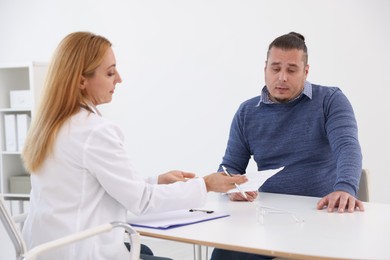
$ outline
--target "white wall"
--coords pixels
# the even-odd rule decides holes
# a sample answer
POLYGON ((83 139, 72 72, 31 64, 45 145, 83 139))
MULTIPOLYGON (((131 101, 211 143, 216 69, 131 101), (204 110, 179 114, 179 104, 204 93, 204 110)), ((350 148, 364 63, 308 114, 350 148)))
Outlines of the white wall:
POLYGON ((314 83, 339 86, 346 93, 355 109, 360 131, 360 139, 364 156, 364 166, 372 172, 372 201, 390 203, 390 172, 388 168, 390 137, 389 117, 390 107, 385 100, 390 96, 390 78, 388 74, 390 47, 390 2, 386 0, 333 0, 323 1, 301 0, 292 1, 230 0, 142 0, 112 1, 90 0, 86 1, 66 0, 57 1, 45 0, 0 0, 0 62, 48 61, 60 40, 68 33, 80 30, 87 30, 106 36, 113 42, 119 70, 124 81, 117 89, 112 104, 102 106, 103 113, 122 127, 126 135, 127 148, 140 172, 146 175, 157 174, 174 168, 197 172, 200 176, 215 171, 223 156, 230 124, 233 114, 241 102, 258 94, 263 84, 263 69, 267 46, 275 37, 293 30, 301 33, 306 37, 309 50, 309 62, 311 66, 309 80, 314 83))

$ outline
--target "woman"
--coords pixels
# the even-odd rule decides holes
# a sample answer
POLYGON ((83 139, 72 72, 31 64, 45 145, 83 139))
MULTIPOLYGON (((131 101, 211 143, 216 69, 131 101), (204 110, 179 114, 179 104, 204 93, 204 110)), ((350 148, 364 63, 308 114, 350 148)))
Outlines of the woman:
MULTIPOLYGON (((145 180, 140 177, 133 168, 123 145, 123 134, 118 127, 101 116, 96 106, 111 101, 116 84, 121 82, 111 44, 106 38, 87 32, 76 32, 65 37, 58 47, 52 61, 39 107, 31 125, 22 155, 26 169, 31 173, 32 190, 30 200, 30 211, 23 230, 23 236, 29 248, 48 241, 104 223, 115 221, 126 221, 127 209, 135 214, 142 214, 203 206, 208 191, 225 192, 234 187, 234 183, 243 183, 247 179, 242 176, 228 177, 220 173, 214 173, 201 178, 194 178, 194 174, 180 171, 173 171, 145 180)), ((113 230, 112 232, 89 239, 82 242, 47 253, 42 259, 126 259, 129 254, 123 243, 123 230, 113 230)))

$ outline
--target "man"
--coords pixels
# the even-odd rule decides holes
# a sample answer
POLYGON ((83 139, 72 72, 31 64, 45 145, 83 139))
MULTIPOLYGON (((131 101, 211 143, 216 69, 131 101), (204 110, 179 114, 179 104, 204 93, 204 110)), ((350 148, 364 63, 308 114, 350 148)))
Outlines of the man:
MULTIPOLYGON (((303 36, 294 32, 277 37, 269 46, 265 66, 265 85, 260 96, 248 100, 241 104, 233 119, 230 131, 229 138, 222 164, 232 173, 244 174, 250 158, 253 156, 259 170, 275 169, 285 165, 284 169, 266 181, 259 191, 309 196, 322 197, 317 205, 317 209, 327 208, 330 213, 336 210, 341 213, 345 211, 352 212, 356 209, 364 211, 363 203, 355 198, 358 188, 362 166, 362 160, 361 149, 359 144, 357 124, 351 104, 339 88, 335 87, 326 87, 309 83, 306 79, 309 71, 307 48, 303 36)), ((212 260, 223 259, 273 259, 269 257, 216 249, 212 253, 212 260)), ((247 200, 239 193, 229 194, 231 200, 246 200, 253 201, 257 196, 257 191, 247 192, 247 200)))

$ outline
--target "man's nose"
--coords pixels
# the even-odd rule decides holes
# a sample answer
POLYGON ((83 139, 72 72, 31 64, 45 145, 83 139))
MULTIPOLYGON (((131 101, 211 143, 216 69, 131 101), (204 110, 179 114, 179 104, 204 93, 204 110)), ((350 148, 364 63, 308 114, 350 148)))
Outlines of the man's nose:
POLYGON ((279 77, 279 81, 287 82, 285 81, 287 81, 287 77, 286 73, 282 72, 280 72, 279 77))

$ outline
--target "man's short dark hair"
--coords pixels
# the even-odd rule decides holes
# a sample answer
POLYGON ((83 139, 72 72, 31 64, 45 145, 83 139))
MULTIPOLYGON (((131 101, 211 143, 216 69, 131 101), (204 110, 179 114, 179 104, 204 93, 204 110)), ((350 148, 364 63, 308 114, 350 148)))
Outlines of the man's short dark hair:
POLYGON ((267 58, 268 60, 270 50, 273 47, 285 50, 289 50, 293 49, 302 50, 304 53, 304 64, 307 65, 308 61, 308 56, 307 47, 305 43, 305 39, 304 36, 298 33, 294 32, 290 32, 290 33, 280 36, 273 40, 269 46, 267 54, 267 58))

